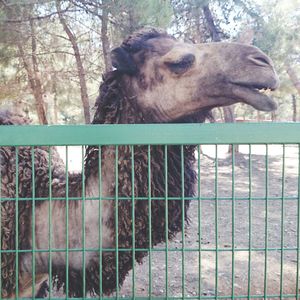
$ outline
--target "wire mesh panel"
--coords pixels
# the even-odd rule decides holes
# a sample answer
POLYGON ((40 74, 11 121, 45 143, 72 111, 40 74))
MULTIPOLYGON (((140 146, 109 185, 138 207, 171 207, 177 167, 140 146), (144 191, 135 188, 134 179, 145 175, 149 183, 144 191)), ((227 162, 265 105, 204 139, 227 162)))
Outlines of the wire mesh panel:
POLYGON ((1 250, 0 254, 1 266, 0 299, 15 298, 41 298, 62 299, 95 297, 99 299, 227 299, 231 298, 256 299, 267 299, 299 298, 299 269, 300 215, 299 195, 300 151, 299 124, 187 124, 175 125, 66 126, 62 127, 0 126, 1 182, 1 250))

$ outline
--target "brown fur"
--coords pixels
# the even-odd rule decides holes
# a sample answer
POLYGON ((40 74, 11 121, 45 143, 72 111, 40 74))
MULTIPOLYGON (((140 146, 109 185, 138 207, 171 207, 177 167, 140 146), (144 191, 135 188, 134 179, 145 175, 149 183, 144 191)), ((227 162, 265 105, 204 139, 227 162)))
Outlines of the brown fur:
MULTIPOLYGON (((18 242, 20 250, 27 250, 31 249, 31 240, 32 228, 31 224, 32 214, 32 155, 34 155, 35 198, 40 199, 47 199, 49 196, 49 147, 18 147, 18 208, 18 215, 16 219, 16 199, 16 159, 17 153, 15 147, 0 147, 1 171, 1 247, 2 251, 1 258, 1 271, 2 297, 6 298, 11 296, 14 292, 16 284, 16 259, 15 254, 7 251, 16 249, 16 224, 15 222, 18 218, 18 224, 19 237, 18 242)), ((52 181, 51 185, 53 197, 65 198, 65 189, 66 177, 64 164, 59 155, 53 146, 51 149, 51 173, 52 181)), ((18 114, 14 114, 8 111, 0 111, 0 125, 26 125, 31 124, 29 120, 18 114)), ((70 190, 70 198, 73 194, 77 194, 77 190, 81 185, 80 183, 81 177, 76 174, 69 174, 70 190)), ((36 200, 34 205, 37 207, 44 201, 36 200)), ((19 263, 22 259, 23 253, 19 254, 19 263)))

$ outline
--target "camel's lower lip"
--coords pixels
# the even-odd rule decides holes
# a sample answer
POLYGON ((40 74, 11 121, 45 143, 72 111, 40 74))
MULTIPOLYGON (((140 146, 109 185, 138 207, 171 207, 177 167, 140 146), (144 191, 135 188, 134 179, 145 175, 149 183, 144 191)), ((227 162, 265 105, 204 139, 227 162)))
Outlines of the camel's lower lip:
POLYGON ((230 81, 231 84, 236 85, 242 87, 253 89, 262 90, 270 89, 272 91, 276 90, 279 86, 280 83, 277 75, 275 74, 274 76, 270 76, 270 77, 267 81, 263 82, 254 82, 256 81, 249 82, 245 82, 237 80, 233 81, 230 81))
POLYGON ((234 95, 241 99, 240 101, 253 107, 258 110, 269 112, 269 111, 273 111, 277 109, 277 105, 275 101, 268 95, 264 92, 269 90, 274 91, 277 87, 279 83, 275 82, 269 85, 257 84, 251 84, 233 83, 233 91, 234 95))

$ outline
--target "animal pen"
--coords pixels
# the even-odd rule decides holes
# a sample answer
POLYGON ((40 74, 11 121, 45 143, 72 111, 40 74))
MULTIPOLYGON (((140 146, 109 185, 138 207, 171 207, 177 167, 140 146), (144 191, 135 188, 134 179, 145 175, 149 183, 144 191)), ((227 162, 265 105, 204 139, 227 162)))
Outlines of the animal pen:
MULTIPOLYGON (((32 247, 23 249, 20 245, 21 226, 15 226, 13 247, 1 248, 1 279, 7 276, 5 256, 15 257, 13 271, 18 275, 20 256, 30 254, 32 295, 37 293, 35 283, 39 274, 40 254, 44 254, 48 263, 48 282, 50 289, 48 297, 52 299, 71 298, 68 291, 72 271, 68 267, 63 270, 66 278, 65 286, 58 291, 52 287, 57 284, 51 261, 58 252, 63 256, 67 266, 72 255, 77 255, 82 266, 80 289, 84 299, 90 280, 96 280, 99 287, 97 298, 104 299, 266 299, 299 299, 300 210, 300 134, 300 124, 181 124, 58 126, 0 126, 1 160, 5 159, 3 149, 13 149, 15 157, 15 174, 15 196, 7 198, 0 189, 1 207, 1 218, 4 218, 5 204, 13 203, 15 210, 14 218, 17 225, 22 201, 30 203, 32 247), (64 197, 53 197, 52 185, 47 184, 48 194, 42 198, 35 192, 39 166, 35 163, 36 153, 41 146, 48 148, 48 178, 51 183, 52 176, 51 157, 55 146, 63 147, 66 175, 72 170, 70 156, 75 146, 80 146, 80 158, 75 159, 82 167, 77 184, 82 185, 80 197, 72 197, 67 176, 64 197), (121 180, 119 174, 124 163, 129 169, 134 170, 139 148, 143 148, 148 163, 140 168, 146 169, 147 190, 143 196, 131 193, 130 197, 122 196, 122 185, 115 184, 114 197, 107 197, 102 194, 102 152, 109 147, 114 166, 110 171, 115 182, 121 180), (98 203, 98 219, 102 220, 105 207, 99 204, 103 201, 113 202, 114 227, 115 231, 113 249, 102 246, 103 221, 99 222, 99 228, 93 228, 98 247, 91 249, 86 240, 87 233, 85 225, 89 220, 89 215, 85 213, 87 200, 98 203), (99 180, 97 197, 90 197, 85 192, 85 178, 87 174, 84 156, 88 145, 97 147, 99 180), (16 176, 22 166, 22 150, 25 146, 30 148, 32 168, 31 176, 32 192, 29 198, 20 197, 20 176, 16 176), (172 161, 167 160, 171 147, 178 147, 180 170, 180 195, 170 196, 168 179, 172 161), (151 161, 158 146, 162 149, 163 169, 161 178, 165 193, 157 197, 152 190, 151 180, 156 180, 151 161), (194 169, 198 176, 193 195, 186 195, 185 153, 190 149, 194 145, 195 164, 194 169), (65 246, 57 249, 54 242, 58 228, 53 224, 52 207, 58 200, 65 203, 60 218, 65 220, 65 228, 59 228, 65 235, 65 246), (82 242, 82 247, 72 248, 69 223, 73 217, 69 208, 78 201, 82 212, 77 221, 81 228, 78 234, 82 242), (40 202, 46 202, 48 209, 44 220, 47 232, 47 245, 36 244, 36 224, 41 221, 35 211, 40 202), (115 269, 113 284, 108 294, 102 293, 105 280, 102 268, 105 253, 115 253, 112 264, 115 269), (169 241, 170 231, 168 209, 175 202, 180 204, 180 227, 169 241), (130 271, 121 287, 119 281, 127 274, 119 276, 123 265, 121 253, 128 253, 144 264, 137 264, 135 260, 129 259, 130 271), (92 278, 86 262, 90 253, 96 253, 99 260, 96 279, 92 278), (118 229, 123 220, 119 216, 124 214, 122 203, 126 203, 130 220, 126 223, 130 241, 124 241, 124 233, 118 229), (156 232, 152 229, 161 221, 163 225, 163 242, 154 243, 156 232), (147 215, 143 229, 139 229, 139 205, 147 215), (143 230, 148 247, 140 246, 137 230, 143 230), (239 152, 227 153, 228 145, 239 145, 239 152), (163 208, 163 215, 155 214, 152 207, 158 204, 163 208), (125 148, 128 154, 126 162, 122 162, 119 155, 125 148), (66 295, 61 291, 65 287, 66 295)), ((128 181, 134 191, 138 172, 131 172, 128 181)), ((16 297, 19 293, 18 276, 14 276, 16 297)), ((5 175, 1 169, 1 181, 5 175)), ((2 246, 5 237, 1 236, 2 246)))

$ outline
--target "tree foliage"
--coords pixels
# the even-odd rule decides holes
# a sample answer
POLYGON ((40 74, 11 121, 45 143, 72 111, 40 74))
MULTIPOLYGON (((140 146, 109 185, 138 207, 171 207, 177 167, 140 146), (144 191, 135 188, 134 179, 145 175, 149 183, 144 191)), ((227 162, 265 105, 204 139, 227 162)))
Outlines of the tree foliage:
MULTIPOLYGON (((112 48, 118 45, 124 37, 140 27, 149 25, 165 28, 171 33, 190 42, 210 42, 215 39, 212 34, 203 8, 208 7, 214 23, 216 33, 220 40, 253 43, 271 56, 281 79, 282 84, 275 96, 280 105, 276 117, 280 120, 292 120, 295 116, 295 106, 299 110, 300 93, 296 82, 300 76, 300 29, 300 14, 298 0, 268 0, 154 0, 150 1, 144 0, 42 0, 21 1, 15 0, 0 0, 0 105, 23 111, 31 116, 38 123, 82 123, 87 120, 87 111, 84 107, 82 99, 85 89, 86 93, 85 97, 91 104, 97 96, 102 73, 112 69, 109 53, 112 48), (61 23, 63 19, 69 30, 69 34, 61 23), (59 15, 57 2, 60 8, 59 15)), ((247 106, 238 105, 235 110, 236 116, 253 119, 257 117, 255 111, 247 106)), ((271 118, 270 114, 261 114, 259 118, 271 118)), ((91 105, 89 113, 94 113, 91 105)), ((296 119, 300 115, 296 110, 296 119)))
POLYGON ((279 119, 286 119, 291 120, 293 114, 299 115, 299 112, 293 112, 293 99, 299 100, 296 103, 300 101, 300 34, 299 30, 300 18, 299 2, 294 0, 290 1, 274 1, 264 1, 262 2, 259 26, 257 27, 254 42, 254 44, 260 48, 272 57, 281 81, 281 88, 274 94, 279 104, 279 109, 277 113, 279 119))

